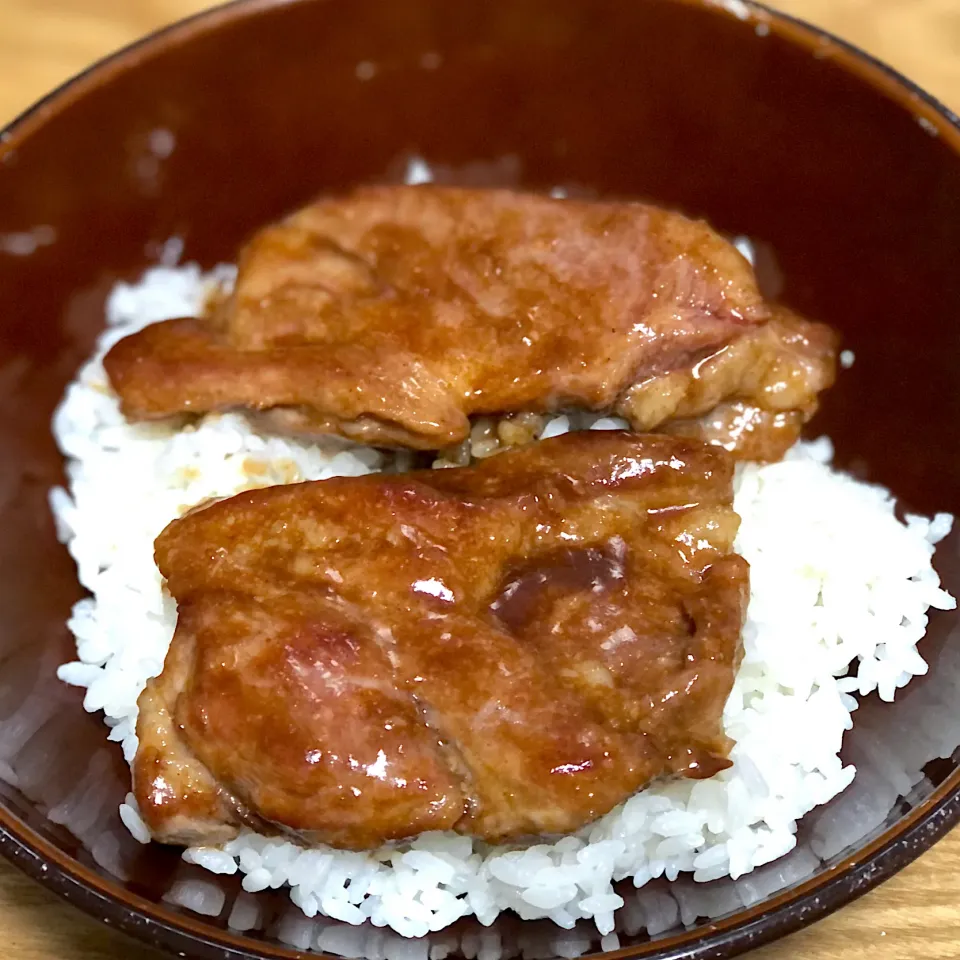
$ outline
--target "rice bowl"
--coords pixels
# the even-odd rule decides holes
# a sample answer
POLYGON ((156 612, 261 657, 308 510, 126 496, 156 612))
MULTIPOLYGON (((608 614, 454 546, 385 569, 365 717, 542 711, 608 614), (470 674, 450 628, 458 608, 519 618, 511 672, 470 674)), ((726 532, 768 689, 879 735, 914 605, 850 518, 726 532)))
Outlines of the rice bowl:
MULTIPOLYGON (((282 890, 237 895, 243 873, 220 877, 179 860, 180 850, 135 842, 116 814, 130 783, 118 744, 105 741, 101 715, 82 712, 83 689, 59 682, 55 666, 77 658, 65 620, 81 593, 73 563, 55 536, 46 491, 64 483, 64 462, 48 432, 54 409, 103 326, 103 296, 117 278, 132 279, 154 262, 166 237, 181 235, 186 255, 207 267, 231 259, 250 232, 321 191, 340 192, 364 177, 393 182, 411 148, 440 165, 510 160, 475 183, 505 187, 587 186, 600 196, 639 195, 705 216, 731 232, 755 238, 771 295, 835 326, 857 354, 813 426, 836 442, 836 463, 885 484, 915 512, 958 511, 953 452, 957 445, 954 268, 958 236, 949 198, 956 195, 958 134, 948 112, 902 77, 820 30, 757 7, 744 22, 707 3, 609 4, 601 21, 581 2, 540 10, 475 9, 476 34, 461 30, 462 16, 441 4, 415 2, 401 23, 382 3, 333 4, 301 0, 283 6, 243 3, 150 38, 77 79, 7 130, 2 177, 8 231, 49 223, 57 241, 27 257, 0 258, 11 297, 4 319, 10 372, 5 438, 8 470, 20 481, 6 499, 5 709, 0 748, 0 851, 41 884, 110 926, 89 934, 117 953, 127 951, 113 929, 186 955, 293 956, 293 946, 394 959, 424 955, 422 944, 381 928, 307 919, 282 890), (176 149, 147 184, 132 163, 158 124, 173 136, 176 149), (395 65, 362 82, 353 75, 358 56, 384 66, 395 65), (441 68, 425 74, 416 57, 427 38, 441 68), (489 92, 510 90, 511 124, 489 92), (595 43, 578 42, 585 16, 595 25, 595 43), (703 56, 693 72, 677 47, 703 56), (729 95, 731 110, 712 109, 719 91, 729 95), (418 28, 428 20, 441 28, 428 39, 418 28), (236 97, 250 85, 263 96, 236 97)), ((886 881, 919 857, 918 871, 936 875, 944 853, 923 854, 958 822, 956 614, 930 611, 929 631, 919 648, 931 671, 896 694, 895 704, 863 699, 841 755, 858 769, 853 785, 800 821, 795 852, 735 881, 620 883, 619 946, 633 956, 728 956, 804 927, 812 946, 831 935, 813 922, 886 881)), ((543 959, 590 948, 591 921, 564 932, 549 920, 520 922, 506 913, 489 929, 467 920, 430 939, 429 954, 491 955, 491 943, 543 959), (557 947, 533 946, 534 930, 554 929, 557 947)), ((946 588, 957 595, 956 529, 937 549, 935 563, 946 588)), ((870 916, 896 902, 907 876, 856 907, 870 916)))
MULTIPOLYGON (((601 934, 610 934, 623 899, 612 884, 629 877, 638 888, 655 878, 691 873, 694 881, 742 877, 793 849, 798 818, 846 789, 856 773, 837 756, 859 697, 875 691, 885 700, 928 667, 915 648, 926 629, 928 608, 954 608, 931 564, 935 544, 950 532, 950 515, 898 517, 891 494, 831 469, 829 440, 798 444, 781 463, 740 467, 734 507, 743 520, 735 549, 751 563, 751 598, 743 636, 745 656, 724 713, 724 727, 735 742, 732 768, 708 780, 657 782, 574 836, 519 848, 491 848, 457 835, 426 834, 407 844, 366 853, 301 848, 288 841, 245 833, 220 849, 190 848, 183 857, 216 873, 242 873, 247 892, 286 886, 302 914, 389 927, 408 938, 439 930, 468 914, 489 925, 503 909, 570 928, 580 919, 592 919, 601 934)), ((240 414, 210 415, 193 426, 128 424, 111 393, 99 359, 117 339, 151 322, 198 311, 213 288, 232 282, 233 268, 222 267, 205 277, 196 266, 154 268, 138 284, 114 289, 97 353, 70 387, 54 421, 57 440, 68 462, 69 492, 58 488, 50 496, 60 535, 77 564, 80 582, 93 596, 77 603, 70 622, 80 659, 59 668, 60 679, 86 688, 85 710, 102 713, 129 763, 136 751, 136 700, 148 678, 160 672, 177 613, 153 560, 153 539, 168 522, 198 504, 259 486, 390 469, 391 457, 375 450, 333 442, 307 443, 261 434, 240 414)), ((136 839, 150 839, 130 796, 119 814, 136 839)), ((554 434, 570 427, 568 418, 558 417, 543 430, 554 434)), ((609 419, 594 418, 593 429, 617 425, 609 419)))

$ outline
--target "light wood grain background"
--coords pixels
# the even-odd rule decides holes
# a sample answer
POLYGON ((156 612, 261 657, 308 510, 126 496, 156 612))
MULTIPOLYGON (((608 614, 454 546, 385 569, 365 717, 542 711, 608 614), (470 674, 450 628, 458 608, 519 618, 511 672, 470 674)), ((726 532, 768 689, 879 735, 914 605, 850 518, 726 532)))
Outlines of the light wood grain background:
MULTIPOLYGON (((882 887, 816 925, 751 955, 751 960, 840 960, 942 960, 960 957, 960 832, 956 832, 882 887)), ((86 64, 162 25, 209 6, 200 0, 0 0, 0 126, 86 64)), ((960 0, 780 0, 772 5, 814 22, 859 45, 905 73, 955 110, 960 112, 960 0)), ((159 955, 74 910, 0 860, 0 956, 13 960, 159 960, 159 955)))

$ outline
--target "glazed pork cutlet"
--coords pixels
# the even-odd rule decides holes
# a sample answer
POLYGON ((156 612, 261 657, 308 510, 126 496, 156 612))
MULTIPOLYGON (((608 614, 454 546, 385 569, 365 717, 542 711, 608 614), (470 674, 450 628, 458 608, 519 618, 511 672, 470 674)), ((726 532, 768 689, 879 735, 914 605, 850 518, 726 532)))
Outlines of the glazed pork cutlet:
POLYGON ((349 849, 365 849, 426 831, 450 829, 492 842, 574 831, 612 808, 659 775, 705 778, 730 765, 720 718, 738 666, 748 586, 748 563, 730 551, 740 521, 732 509, 733 458, 721 449, 669 436, 596 431, 571 434, 511 450, 472 467, 327 480, 256 490, 199 509, 170 524, 156 541, 156 559, 179 608, 178 624, 163 670, 140 695, 133 785, 141 814, 157 840, 208 845, 230 839, 243 824, 349 849))
POLYGON ((707 224, 646 204, 562 200, 503 190, 470 190, 422 186, 361 189, 344 198, 323 199, 257 234, 242 252, 235 292, 206 316, 160 322, 118 342, 104 362, 127 417, 138 420, 238 408, 267 412, 272 429, 339 434, 362 443, 428 450, 451 448, 469 436, 471 417, 518 417, 520 428, 504 434, 531 440, 523 426, 533 416, 574 409, 620 414, 638 431, 666 430, 709 441, 750 459, 777 459, 793 443, 834 375, 836 344, 832 330, 764 302, 748 262, 707 224))

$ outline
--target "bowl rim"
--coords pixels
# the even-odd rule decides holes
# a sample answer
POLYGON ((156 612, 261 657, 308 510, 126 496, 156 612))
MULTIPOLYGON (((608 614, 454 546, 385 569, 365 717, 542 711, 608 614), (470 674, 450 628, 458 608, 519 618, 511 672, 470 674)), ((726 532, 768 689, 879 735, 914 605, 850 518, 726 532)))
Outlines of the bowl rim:
MULTIPOLYGON (((960 823, 960 765, 931 794, 891 826, 848 857, 819 874, 771 898, 703 926, 703 932, 687 931, 601 954, 607 960, 645 957, 660 960, 709 960, 716 957, 732 957, 800 929, 844 906, 898 872, 960 823)), ((26 874, 94 918, 154 947, 211 960, 297 960, 306 954, 275 942, 255 941, 227 928, 214 928, 198 915, 175 911, 128 891, 79 861, 63 853, 9 809, 0 804, 0 854, 26 874)), ((911 112, 926 133, 944 140, 960 160, 960 116, 905 76, 855 45, 797 17, 772 9, 757 0, 658 0, 695 7, 752 24, 812 53, 816 58, 829 59, 911 112)), ((172 45, 218 29, 221 25, 306 0, 229 0, 163 27, 98 60, 45 95, 0 130, 0 166, 37 129, 94 90, 172 45)))

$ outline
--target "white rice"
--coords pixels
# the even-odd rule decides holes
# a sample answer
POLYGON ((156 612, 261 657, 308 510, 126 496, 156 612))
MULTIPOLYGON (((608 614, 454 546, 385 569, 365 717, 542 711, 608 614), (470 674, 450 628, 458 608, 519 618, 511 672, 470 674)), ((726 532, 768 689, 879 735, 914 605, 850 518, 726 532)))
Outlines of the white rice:
MULTIPOLYGON (((629 877, 640 888, 653 878, 736 879, 794 849, 797 819, 848 787, 856 772, 837 756, 858 698, 875 690, 885 700, 928 667, 915 648, 926 629, 928 608, 954 609, 931 564, 935 544, 951 530, 952 516, 896 518, 891 494, 830 469, 831 445, 826 439, 796 446, 781 464, 743 466, 738 473, 735 506, 743 521, 735 548, 751 563, 751 596, 744 633, 744 659, 724 714, 734 766, 709 780, 657 782, 573 837, 526 847, 490 847, 458 835, 433 833, 399 846, 366 853, 301 848, 286 840, 246 833, 221 848, 192 848, 183 859, 220 874, 242 873, 247 893, 285 886, 302 914, 389 927, 405 937, 418 937, 470 914, 486 925, 507 909, 526 919, 547 918, 570 931, 565 950, 583 952, 575 921, 591 918, 601 934, 613 937, 614 913, 625 904, 611 883, 629 877)), ((102 369, 101 355, 120 338, 153 321, 197 311, 212 285, 232 283, 233 268, 222 267, 208 276, 188 266, 152 268, 137 285, 118 285, 108 302, 108 328, 55 415, 54 432, 68 462, 69 491, 55 488, 49 497, 61 537, 76 561, 80 581, 92 596, 76 603, 69 625, 77 640, 78 661, 59 667, 61 680, 86 688, 85 710, 101 712, 129 762, 136 752, 136 700, 148 678, 159 674, 177 617, 153 560, 153 540, 166 524, 196 503, 256 486, 369 472, 387 466, 387 457, 371 449, 262 436, 239 414, 209 416, 193 426, 130 424, 121 416, 102 369)), ((627 904, 625 923, 654 931, 672 926, 685 903, 681 885, 660 911, 656 895, 627 904)), ((293 913, 286 939, 350 955, 351 944, 338 927, 307 925, 293 913)), ((185 888, 169 896, 209 914, 224 903, 185 888)), ((242 930, 260 923, 255 900, 235 904, 230 921, 242 930)), ((149 838, 130 794, 119 815, 138 841, 149 838)), ((560 416, 546 425, 549 435, 569 430, 570 420, 560 416)), ((498 955, 492 941, 476 948, 485 958, 498 955)), ((601 418, 592 428, 612 428, 618 422, 601 418)))

